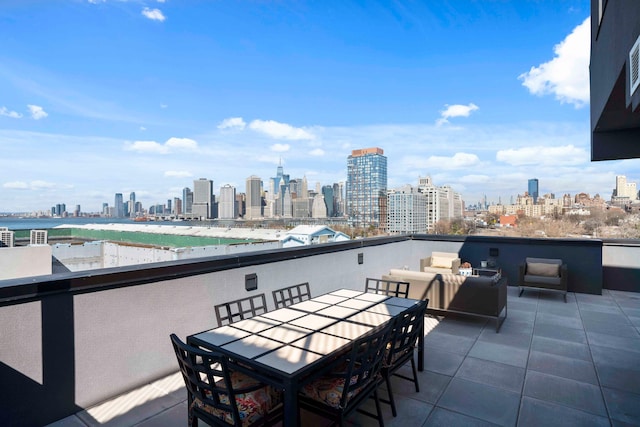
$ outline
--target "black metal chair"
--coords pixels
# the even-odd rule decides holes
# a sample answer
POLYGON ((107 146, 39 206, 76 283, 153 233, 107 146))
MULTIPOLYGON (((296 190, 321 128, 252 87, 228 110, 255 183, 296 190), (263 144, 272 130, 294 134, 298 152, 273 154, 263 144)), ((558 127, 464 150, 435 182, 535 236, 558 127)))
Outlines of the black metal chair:
POLYGON ((391 380, 391 375, 410 381, 414 383, 416 392, 419 392, 419 385, 414 356, 414 350, 416 347, 419 336, 424 330, 424 318, 429 300, 419 303, 400 314, 396 319, 393 330, 391 334, 391 339, 387 347, 384 365, 381 371, 386 383, 389 400, 381 399, 382 401, 391 405, 393 416, 397 416, 397 412, 393 395, 391 380), (401 367, 405 365, 410 360, 413 377, 409 377, 398 372, 401 367))
POLYGON ((386 279, 366 278, 365 292, 379 294, 404 298, 408 298, 410 283, 408 282, 390 280, 386 279))
POLYGON ((390 338, 393 321, 371 334, 360 338, 354 342, 351 351, 336 360, 307 379, 300 389, 298 396, 299 407, 331 419, 336 424, 342 426, 345 418, 355 411, 362 413, 378 420, 380 427, 384 426, 377 389, 383 380, 380 374, 385 356, 385 350, 390 338), (373 395, 375 402, 376 414, 364 410, 359 407, 373 395))
POLYGON ((283 288, 273 291, 273 297, 276 310, 277 309, 286 307, 293 304, 308 300, 311 298, 309 282, 303 283, 283 288))
POLYGON ((272 425, 282 420, 283 409, 281 392, 265 384, 255 376, 255 372, 237 365, 232 365, 227 357, 222 354, 203 350, 183 343, 174 333, 170 335, 171 340, 188 393, 188 422, 190 427, 197 427, 199 419, 212 426, 261 426, 272 425))
POLYGON ((220 304, 214 306, 217 320, 219 326, 227 325, 240 320, 248 319, 257 315, 262 314, 267 312, 266 300, 264 292, 253 296, 240 299, 220 304))

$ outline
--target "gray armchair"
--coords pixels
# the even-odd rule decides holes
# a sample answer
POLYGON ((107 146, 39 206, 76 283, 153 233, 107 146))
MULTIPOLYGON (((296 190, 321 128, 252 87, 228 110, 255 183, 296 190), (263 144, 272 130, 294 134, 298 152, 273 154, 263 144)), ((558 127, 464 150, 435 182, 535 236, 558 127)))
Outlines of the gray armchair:
POLYGON ((567 265, 560 259, 533 258, 529 257, 519 267, 519 280, 518 285, 520 290, 519 295, 520 297, 526 288, 558 291, 563 293, 565 303, 567 302, 568 272, 567 265))

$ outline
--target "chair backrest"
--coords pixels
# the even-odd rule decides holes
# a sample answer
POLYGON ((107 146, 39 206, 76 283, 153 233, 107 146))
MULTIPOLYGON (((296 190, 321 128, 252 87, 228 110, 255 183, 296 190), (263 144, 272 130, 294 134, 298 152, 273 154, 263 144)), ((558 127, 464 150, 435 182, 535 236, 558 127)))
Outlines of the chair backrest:
POLYGON ((353 347, 347 357, 346 369, 334 374, 344 379, 344 386, 340 404, 342 408, 347 408, 350 396, 367 386, 378 381, 378 375, 382 367, 384 360, 386 347, 388 343, 395 323, 395 318, 394 320, 372 334, 360 338, 353 343, 353 347))
POLYGON ((390 345, 388 349, 386 364, 393 369, 394 365, 402 365, 407 361, 409 357, 413 357, 413 352, 420 334, 423 330, 423 324, 427 306, 429 300, 425 300, 398 315, 391 334, 390 345))
POLYGON ((205 351, 182 342, 174 333, 170 337, 187 390, 190 404, 195 397, 205 405, 232 414, 233 420, 237 420, 234 425, 242 425, 235 397, 237 391, 233 389, 227 357, 219 353, 205 351))
POLYGON ((248 319, 259 314, 262 314, 267 312, 266 300, 264 292, 253 296, 240 299, 220 304, 214 306, 217 320, 219 326, 230 324, 240 320, 248 319))
POLYGON ((386 279, 366 278, 365 292, 379 294, 404 298, 408 298, 410 283, 405 281, 397 281, 386 279))
POLYGON ((311 299, 310 287, 308 282, 306 282, 273 291, 273 298, 276 309, 283 308, 296 303, 311 299))

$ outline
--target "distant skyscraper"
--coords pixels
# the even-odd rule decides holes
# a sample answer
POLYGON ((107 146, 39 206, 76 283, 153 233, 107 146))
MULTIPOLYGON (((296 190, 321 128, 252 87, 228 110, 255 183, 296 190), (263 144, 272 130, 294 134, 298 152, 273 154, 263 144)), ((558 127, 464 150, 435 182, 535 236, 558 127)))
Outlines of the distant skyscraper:
POLYGON ((387 222, 388 232, 393 234, 400 233, 424 233, 428 230, 427 223, 428 195, 416 188, 407 185, 403 187, 395 190, 389 190, 388 195, 388 220, 387 222))
POLYGON ((262 217, 262 184, 261 179, 257 176, 253 175, 246 179, 246 219, 256 219, 262 217))
POLYGON ((539 183, 538 179, 534 178, 535 179, 529 179, 528 182, 528 189, 529 197, 530 195, 533 199, 534 204, 537 204, 537 202, 539 194, 539 183))
POLYGON ((220 187, 219 208, 219 219, 234 219, 238 216, 236 208, 236 188, 228 184, 220 187))
POLYGON ((201 177, 199 180, 195 180, 194 183, 192 212, 196 217, 207 219, 212 218, 213 208, 213 181, 201 177))
POLYGON ((135 192, 131 192, 130 195, 129 202, 128 206, 129 210, 127 213, 129 217, 134 218, 132 217, 136 217, 136 210, 135 212, 136 204, 136 197, 135 192))
POLYGON ((333 190, 334 192, 333 186, 329 185, 322 186, 322 194, 324 197, 324 202, 326 206, 327 217, 335 217, 335 202, 334 195, 333 190))
POLYGON ((184 213, 192 213, 193 197, 193 193, 190 188, 186 187, 183 190, 183 209, 184 213))
POLYGON ((348 160, 346 191, 347 214, 352 225, 357 227, 380 226, 381 222, 381 211, 386 205, 387 173, 387 159, 383 154, 383 150, 379 148, 366 148, 368 149, 353 150, 348 160))
POLYGON ((122 193, 116 193, 115 195, 114 208, 114 215, 116 218, 120 218, 124 217, 124 204, 123 197, 122 193))
POLYGON ((173 202, 174 207, 173 209, 173 213, 176 215, 182 215, 182 201, 180 198, 176 197, 174 197, 173 202))

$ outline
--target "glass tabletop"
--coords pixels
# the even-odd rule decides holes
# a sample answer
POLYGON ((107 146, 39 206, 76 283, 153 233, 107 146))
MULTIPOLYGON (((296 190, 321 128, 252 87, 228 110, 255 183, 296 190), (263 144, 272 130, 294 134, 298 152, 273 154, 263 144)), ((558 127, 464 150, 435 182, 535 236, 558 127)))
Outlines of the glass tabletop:
POLYGON ((367 308, 375 304, 375 302, 359 299, 349 299, 347 300, 337 304, 336 306, 343 307, 354 308, 352 309, 362 310, 367 308))
POLYGON ((368 293, 364 293, 355 297, 353 299, 370 301, 375 302, 381 302, 388 299, 390 297, 389 296, 381 294, 368 293))
POLYGON ((349 344, 352 340, 328 334, 321 332, 316 332, 291 343, 291 345, 297 347, 321 354, 328 354, 344 346, 349 344))
POLYGON ((347 289, 341 289, 330 293, 330 295, 343 296, 343 297, 352 298, 362 294, 364 293, 362 291, 358 291, 347 289))
POLYGON ((289 306, 289 308, 303 311, 308 312, 315 312, 324 308, 328 308, 330 304, 320 302, 311 300, 308 300, 289 306))
POLYGON ((281 324, 282 322, 259 316, 257 316, 250 319, 243 320, 233 323, 233 327, 245 330, 249 332, 256 333, 277 325, 281 324))
POLYGON ((207 331, 194 335, 194 337, 205 342, 218 346, 243 338, 251 334, 250 332, 227 325, 208 331, 207 331))
POLYGON ((303 316, 306 314, 298 310, 294 310, 289 308, 283 308, 264 313, 259 316, 282 322, 287 322, 303 316))
POLYGON ((345 321, 340 321, 336 323, 325 328, 321 330, 321 332, 337 336, 348 339, 355 339, 363 335, 373 329, 373 327, 356 323, 345 321))
POLYGON ((383 314, 391 316, 395 316, 399 314, 407 309, 407 307, 389 304, 382 302, 366 309, 365 311, 368 312, 383 314))
POLYGON ((293 373, 315 361, 323 357, 323 355, 289 345, 287 345, 257 358, 255 360, 278 370, 289 373, 293 373))
POLYGON ((289 324, 311 329, 315 331, 319 330, 336 322, 336 319, 331 317, 322 316, 314 314, 308 314, 304 316, 293 321, 289 322, 289 324))
POLYGON ((247 337, 224 345, 223 344, 222 348, 248 358, 253 358, 282 346, 282 343, 268 338, 257 335, 251 335, 247 337))
POLYGON ((419 303, 419 301, 417 300, 405 298, 392 297, 387 300, 384 303, 403 307, 408 308, 413 306, 419 303))
POLYGON ((346 320, 350 321, 360 323, 372 326, 378 326, 387 322, 393 317, 385 314, 363 311, 351 316, 346 320))
POLYGON ((298 326, 290 324, 283 324, 266 330, 259 333, 258 335, 271 339, 285 343, 290 343, 288 342, 294 341, 311 333, 312 331, 308 329, 298 326))
POLYGON ((310 301, 321 302, 321 303, 332 304, 336 304, 343 301, 347 299, 347 297, 335 295, 325 294, 327 295, 322 295, 311 299, 310 301))
POLYGON ((351 308, 338 306, 331 306, 317 312, 316 314, 332 317, 338 319, 343 319, 358 312, 359 310, 351 308))

